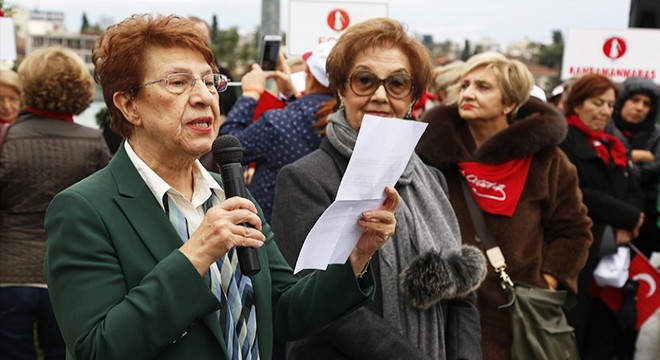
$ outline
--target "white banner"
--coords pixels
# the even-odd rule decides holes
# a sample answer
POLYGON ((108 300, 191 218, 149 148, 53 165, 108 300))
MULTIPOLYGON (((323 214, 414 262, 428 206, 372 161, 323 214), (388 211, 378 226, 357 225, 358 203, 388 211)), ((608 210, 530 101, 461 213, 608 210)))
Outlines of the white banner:
POLYGON ((563 57, 561 77, 563 80, 589 73, 597 73, 607 76, 615 82, 623 82, 626 78, 634 76, 647 78, 660 84, 660 30, 652 29, 627 29, 619 30, 597 29, 569 29, 566 39, 563 57))
POLYGON ((0 17, 0 60, 4 60, 15 61, 17 54, 16 46, 16 42, 13 19, 8 17, 0 17))
POLYGON ((351 25, 371 18, 388 16, 388 3, 343 1, 325 1, 291 0, 289 4, 289 26, 287 34, 286 45, 288 54, 299 56, 313 49, 318 44, 332 39, 336 39, 351 25))

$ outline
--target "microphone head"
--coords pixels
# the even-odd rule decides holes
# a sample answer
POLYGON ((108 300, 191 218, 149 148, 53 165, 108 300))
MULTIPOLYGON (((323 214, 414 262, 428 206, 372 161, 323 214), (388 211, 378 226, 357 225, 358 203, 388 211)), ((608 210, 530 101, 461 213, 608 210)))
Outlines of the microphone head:
POLYGON ((240 163, 243 158, 243 150, 240 141, 235 136, 229 135, 222 135, 213 142, 212 149, 212 155, 215 162, 220 166, 231 163, 240 163))

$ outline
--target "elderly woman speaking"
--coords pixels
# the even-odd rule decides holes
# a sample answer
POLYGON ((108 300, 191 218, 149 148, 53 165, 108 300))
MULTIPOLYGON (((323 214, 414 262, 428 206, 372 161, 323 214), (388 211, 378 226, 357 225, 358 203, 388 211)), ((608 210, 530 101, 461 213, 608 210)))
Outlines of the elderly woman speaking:
POLYGON ((134 359, 162 358, 173 359, 270 359, 274 337, 285 342, 313 332, 368 301, 374 292, 374 275, 360 276, 371 255, 385 243, 395 226, 394 212, 399 200, 398 192, 388 187, 382 208, 366 213, 358 223, 365 229, 348 261, 302 279, 294 275, 279 251, 257 204, 241 197, 226 198, 218 175, 207 173, 196 158, 209 151, 219 128, 219 93, 227 87, 226 78, 218 74, 206 40, 190 21, 175 16, 135 15, 109 28, 99 39, 93 51, 94 77, 100 83, 112 118, 111 126, 127 139, 106 168, 57 195, 49 208, 44 225, 49 236, 45 270, 55 313, 70 355, 75 358, 134 359), (235 254, 236 246, 256 248, 261 271, 250 277, 240 272, 235 254))

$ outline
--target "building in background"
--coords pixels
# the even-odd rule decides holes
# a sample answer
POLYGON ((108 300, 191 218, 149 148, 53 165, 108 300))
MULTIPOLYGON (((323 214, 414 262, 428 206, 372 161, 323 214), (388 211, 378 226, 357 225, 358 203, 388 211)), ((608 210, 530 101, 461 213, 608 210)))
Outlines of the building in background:
POLYGON ((94 34, 82 34, 78 31, 69 31, 65 26, 64 12, 50 11, 31 10, 19 7, 13 7, 10 14, 14 21, 16 33, 16 42, 18 63, 27 55, 38 48, 58 45, 66 47, 71 49, 79 55, 85 62, 90 70, 94 69, 91 59, 91 52, 98 36, 94 34))

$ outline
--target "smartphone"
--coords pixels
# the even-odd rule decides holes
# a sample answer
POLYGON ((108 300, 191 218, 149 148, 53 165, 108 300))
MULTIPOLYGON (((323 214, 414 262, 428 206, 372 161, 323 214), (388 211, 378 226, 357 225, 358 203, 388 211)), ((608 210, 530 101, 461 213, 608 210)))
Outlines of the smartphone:
POLYGON ((259 64, 264 71, 275 71, 277 67, 278 59, 282 38, 280 35, 265 35, 262 40, 260 50, 259 60, 259 64))

